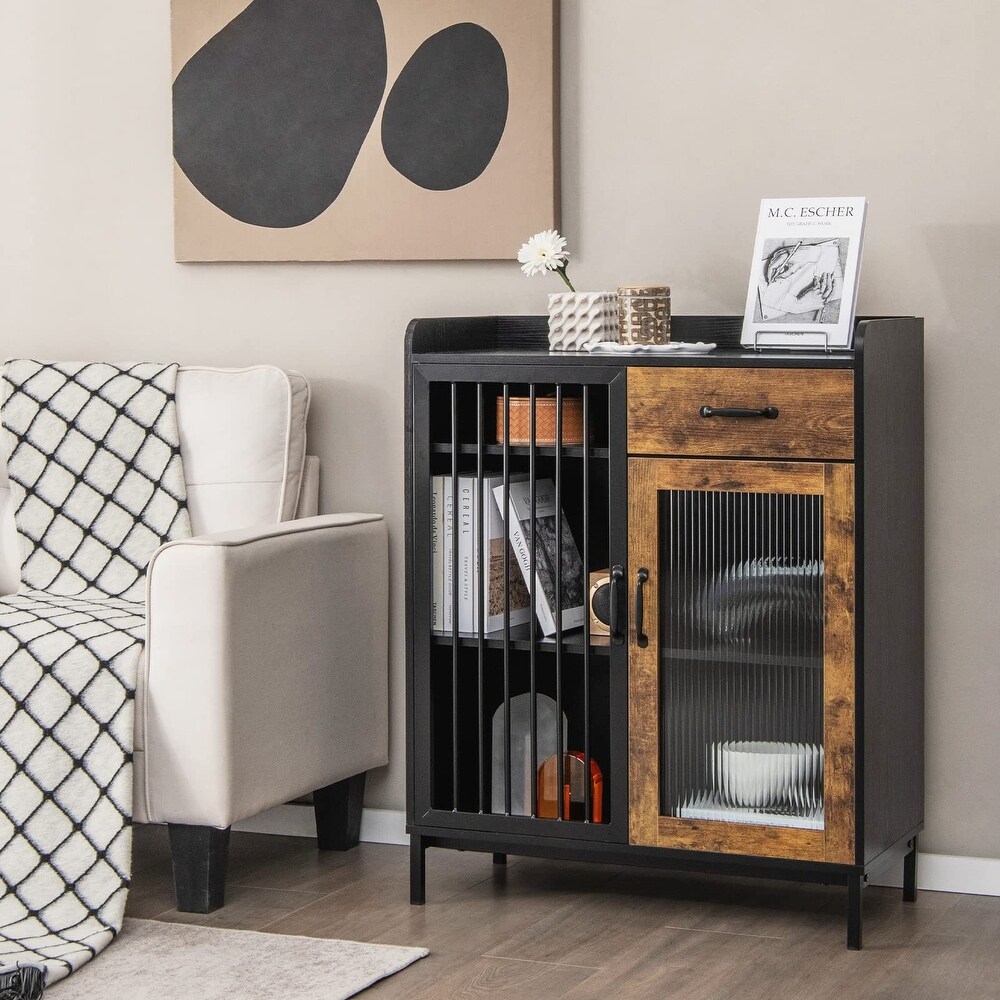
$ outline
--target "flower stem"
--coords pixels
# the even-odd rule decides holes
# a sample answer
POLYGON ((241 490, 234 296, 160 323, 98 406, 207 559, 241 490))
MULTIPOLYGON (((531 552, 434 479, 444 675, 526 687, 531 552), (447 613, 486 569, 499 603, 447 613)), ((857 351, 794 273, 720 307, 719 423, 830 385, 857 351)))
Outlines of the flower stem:
POLYGON ((570 290, 571 292, 576 293, 576 289, 575 288, 568 278, 566 266, 556 269, 556 271, 570 290))

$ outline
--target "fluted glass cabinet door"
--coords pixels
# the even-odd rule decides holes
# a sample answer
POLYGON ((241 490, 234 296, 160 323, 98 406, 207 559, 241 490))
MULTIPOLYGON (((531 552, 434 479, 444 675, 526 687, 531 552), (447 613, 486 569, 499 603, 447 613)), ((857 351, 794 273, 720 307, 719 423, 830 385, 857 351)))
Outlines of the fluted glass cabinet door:
POLYGON ((842 464, 635 458, 629 461, 630 565, 633 583, 630 646, 630 833, 633 843, 797 859, 854 862, 853 466, 842 464))

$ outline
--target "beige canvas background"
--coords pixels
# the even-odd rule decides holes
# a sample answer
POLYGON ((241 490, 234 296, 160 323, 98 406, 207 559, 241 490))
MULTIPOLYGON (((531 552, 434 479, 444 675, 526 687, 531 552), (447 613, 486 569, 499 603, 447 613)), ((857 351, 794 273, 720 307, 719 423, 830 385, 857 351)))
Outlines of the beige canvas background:
MULTIPOLYGON (((871 203, 860 295, 862 312, 919 312, 927 319, 927 851, 1000 858, 1000 683, 997 597, 1000 560, 1000 438, 993 425, 1000 369, 995 270, 1000 254, 1000 115, 995 104, 1000 88, 1000 7, 987 0, 944 6, 934 0, 845 0, 835 8, 801 5, 720 0, 712 5, 644 0, 564 0, 562 41, 564 226, 575 252, 570 271, 578 288, 589 290, 661 280, 671 283, 675 313, 742 313, 759 198, 861 192, 871 203)), ((105 0, 100 4, 0 2, 0 115, 5 133, 0 162, 0 353, 52 357, 161 358, 231 365, 270 362, 307 372, 315 387, 310 446, 324 459, 323 509, 386 511, 392 538, 391 766, 370 779, 368 805, 401 809, 404 802, 403 627, 403 331, 411 316, 539 311, 559 283, 522 277, 515 263, 178 266, 172 259, 169 9, 166 0, 105 0)))
MULTIPOLYGON (((387 38, 388 82, 382 104, 341 195, 312 223, 289 229, 268 229, 239 222, 205 200, 175 163, 175 248, 178 261, 204 261, 497 259, 509 256, 509 247, 522 233, 556 226, 557 205, 554 85, 555 9, 552 0, 381 0, 387 38), (449 25, 472 19, 496 36, 507 58, 510 101, 507 128, 492 161, 480 177, 455 191, 428 191, 403 178, 387 161, 380 142, 384 102, 407 61, 426 39, 449 25)), ((173 77, 208 40, 248 6, 247 0, 173 0, 173 77)))

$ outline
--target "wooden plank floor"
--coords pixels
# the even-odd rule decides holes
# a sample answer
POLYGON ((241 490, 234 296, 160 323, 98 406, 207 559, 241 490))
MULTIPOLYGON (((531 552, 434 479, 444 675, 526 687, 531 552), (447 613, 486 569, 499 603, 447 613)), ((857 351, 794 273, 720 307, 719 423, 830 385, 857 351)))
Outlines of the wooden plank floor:
POLYGON ((408 853, 404 847, 365 844, 346 854, 319 853, 311 840, 234 833, 226 907, 208 916, 180 914, 174 909, 165 829, 148 827, 136 830, 135 873, 127 911, 131 916, 284 933, 428 947, 432 956, 366 992, 372 1000, 488 997, 545 998, 642 998, 706 1000, 992 1000, 1000 999, 1000 898, 923 892, 915 904, 902 904, 900 890, 868 888, 865 895, 865 950, 856 954, 845 949, 845 889, 743 879, 721 879, 606 866, 512 858, 507 868, 493 867, 489 855, 429 850, 427 858, 427 906, 411 907, 408 901, 408 853))

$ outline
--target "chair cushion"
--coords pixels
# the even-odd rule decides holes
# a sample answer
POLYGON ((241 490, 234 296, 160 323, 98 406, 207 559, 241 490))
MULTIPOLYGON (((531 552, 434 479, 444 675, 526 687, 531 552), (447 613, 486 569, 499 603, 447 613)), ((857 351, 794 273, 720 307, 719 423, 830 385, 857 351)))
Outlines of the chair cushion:
MULTIPOLYGON (((295 518, 303 477, 306 447, 306 423, 310 399, 309 385, 304 377, 268 365, 241 369, 181 367, 177 382, 177 413, 193 533, 197 535, 281 522, 295 518)), ((10 507, 6 463, 9 445, 5 434, 0 434, 0 594, 17 589, 20 569, 20 550, 10 507)))

